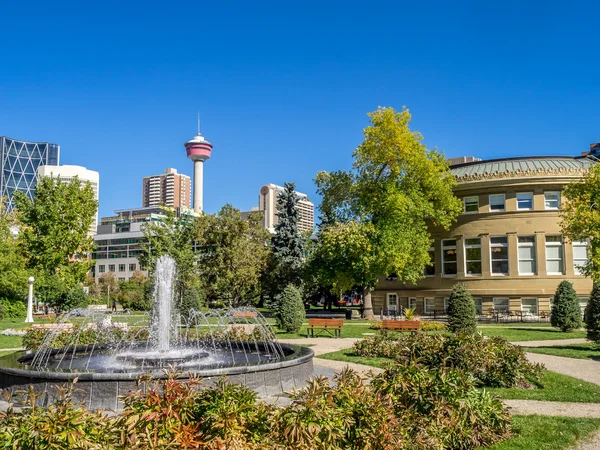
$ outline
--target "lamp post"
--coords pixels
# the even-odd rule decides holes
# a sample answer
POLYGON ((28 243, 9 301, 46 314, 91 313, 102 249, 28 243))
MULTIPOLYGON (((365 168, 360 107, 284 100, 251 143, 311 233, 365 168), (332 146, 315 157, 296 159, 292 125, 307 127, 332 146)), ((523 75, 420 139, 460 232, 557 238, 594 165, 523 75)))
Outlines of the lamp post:
POLYGON ((25 323, 34 323, 32 311, 33 309, 33 288, 34 276, 30 276, 28 281, 29 281, 28 303, 27 304, 27 315, 25 321, 25 323))

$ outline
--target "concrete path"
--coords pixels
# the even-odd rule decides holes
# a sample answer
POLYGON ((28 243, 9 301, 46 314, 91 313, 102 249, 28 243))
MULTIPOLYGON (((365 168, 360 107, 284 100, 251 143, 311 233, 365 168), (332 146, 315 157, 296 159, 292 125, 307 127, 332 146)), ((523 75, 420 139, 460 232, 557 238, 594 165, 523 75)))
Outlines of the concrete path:
POLYGON ((548 347, 568 345, 575 344, 582 344, 590 342, 584 338, 574 338, 572 339, 549 340, 531 341, 525 341, 511 342, 512 344, 521 346, 522 347, 548 347))
POLYGON ((570 449, 574 450, 596 450, 600 449, 600 431, 597 431, 590 436, 582 442, 577 444, 570 449))
POLYGON ((21 351, 26 349, 24 348, 0 348, 0 352, 17 351, 21 351))
POLYGON ((359 338, 338 338, 318 337, 316 338, 290 339, 279 339, 279 342, 288 344, 307 345, 314 351, 315 355, 319 355, 353 347, 354 342, 359 341, 359 338))
POLYGON ((548 370, 577 378, 595 384, 600 385, 600 362, 591 360, 578 359, 541 354, 533 353, 526 353, 528 359, 533 362, 544 364, 548 370))
POLYGON ((516 415, 529 415, 540 414, 546 416, 557 416, 583 418, 600 418, 600 404, 592 403, 575 403, 529 400, 504 400, 504 404, 508 407, 511 414, 516 415))
POLYGON ((336 372, 340 371, 347 367, 353 370, 358 373, 361 377, 366 378, 370 378, 370 373, 375 375, 384 371, 382 369, 355 363, 331 360, 319 358, 315 357, 313 361, 315 366, 321 366, 329 368, 336 372))

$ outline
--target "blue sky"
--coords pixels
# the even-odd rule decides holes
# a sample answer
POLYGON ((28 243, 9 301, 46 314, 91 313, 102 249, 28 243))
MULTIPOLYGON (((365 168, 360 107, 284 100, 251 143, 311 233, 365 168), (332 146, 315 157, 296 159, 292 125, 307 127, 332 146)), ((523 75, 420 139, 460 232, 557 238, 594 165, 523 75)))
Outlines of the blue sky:
POLYGON ((314 197, 314 173, 350 167, 352 150, 361 142, 367 112, 380 106, 408 107, 413 115, 413 128, 423 134, 427 145, 442 148, 448 156, 472 155, 484 158, 552 154, 577 155, 600 137, 600 6, 593 2, 514 1, 422 2, 358 2, 346 1, 262 2, 149 1, 55 2, 2 0, 0 6, 0 134, 24 140, 52 141, 61 145, 61 163, 83 165, 100 172, 100 216, 110 215, 113 209, 140 206, 142 176, 160 173, 168 166, 192 176, 192 163, 186 159, 183 144, 196 133, 196 111, 201 110, 203 133, 214 145, 212 158, 205 164, 205 211, 216 212, 225 202, 246 210, 257 203, 258 189, 267 182, 296 181, 298 189, 314 197))

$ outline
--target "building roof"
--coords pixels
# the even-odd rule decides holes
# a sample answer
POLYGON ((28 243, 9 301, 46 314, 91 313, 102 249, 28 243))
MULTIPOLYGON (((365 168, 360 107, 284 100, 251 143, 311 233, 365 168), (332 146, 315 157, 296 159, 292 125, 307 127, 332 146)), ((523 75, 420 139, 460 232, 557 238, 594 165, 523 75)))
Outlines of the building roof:
POLYGON ((596 159, 588 157, 541 156, 539 157, 531 157, 509 158, 478 161, 455 165, 451 166, 451 171, 459 180, 508 177, 518 175, 529 175, 574 174, 586 171, 591 165, 595 163, 596 159))

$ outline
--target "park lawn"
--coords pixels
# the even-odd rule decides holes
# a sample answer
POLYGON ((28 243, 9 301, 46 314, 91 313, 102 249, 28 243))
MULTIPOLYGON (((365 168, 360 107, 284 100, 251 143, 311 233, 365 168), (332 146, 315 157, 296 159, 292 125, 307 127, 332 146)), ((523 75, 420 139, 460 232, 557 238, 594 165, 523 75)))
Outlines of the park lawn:
POLYGON ((593 343, 585 343, 581 344, 560 345, 549 347, 524 347, 524 351, 535 353, 566 357, 580 359, 587 359, 600 360, 600 345, 593 343))
POLYGON ((2 357, 15 352, 12 350, 8 351, 1 351, 0 353, 0 357, 2 357))
POLYGON ((488 450, 564 450, 570 448, 576 443, 582 441, 592 433, 600 428, 600 419, 592 418, 553 417, 536 415, 513 416, 513 437, 488 448, 488 450))
POLYGON ((586 338, 586 331, 581 331, 563 332, 557 329, 538 329, 518 328, 494 327, 486 328, 482 327, 477 329, 485 336, 501 336, 512 342, 548 340, 555 340, 581 338, 586 338))
MULTIPOLYGON (((364 333, 378 333, 378 331, 370 328, 370 325, 364 324, 366 325, 347 326, 343 326, 341 332, 341 338, 365 338, 364 333)), ((298 333, 287 333, 275 326, 274 330, 278 339, 298 339, 307 337, 307 327, 303 325, 298 333)), ((320 333, 318 337, 331 337, 329 334, 320 330, 315 330, 315 334, 320 333)))
POLYGON ((504 323, 486 322, 478 323, 478 327, 487 328, 494 328, 498 327, 505 328, 543 328, 554 329, 549 322, 514 322, 504 323))
POLYGON ((22 338, 19 336, 10 336, 0 335, 0 349, 11 348, 18 348, 22 347, 22 338))
MULTIPOLYGON (((568 402, 591 403, 600 403, 600 386, 580 380, 576 378, 545 370, 542 379, 543 388, 524 389, 518 388, 485 388, 486 390, 499 396, 505 399, 518 399, 568 402)), ((393 360, 386 358, 380 358, 362 357, 356 354, 353 348, 349 348, 316 356, 319 358, 361 364, 380 368, 384 368, 389 363, 393 360)))

